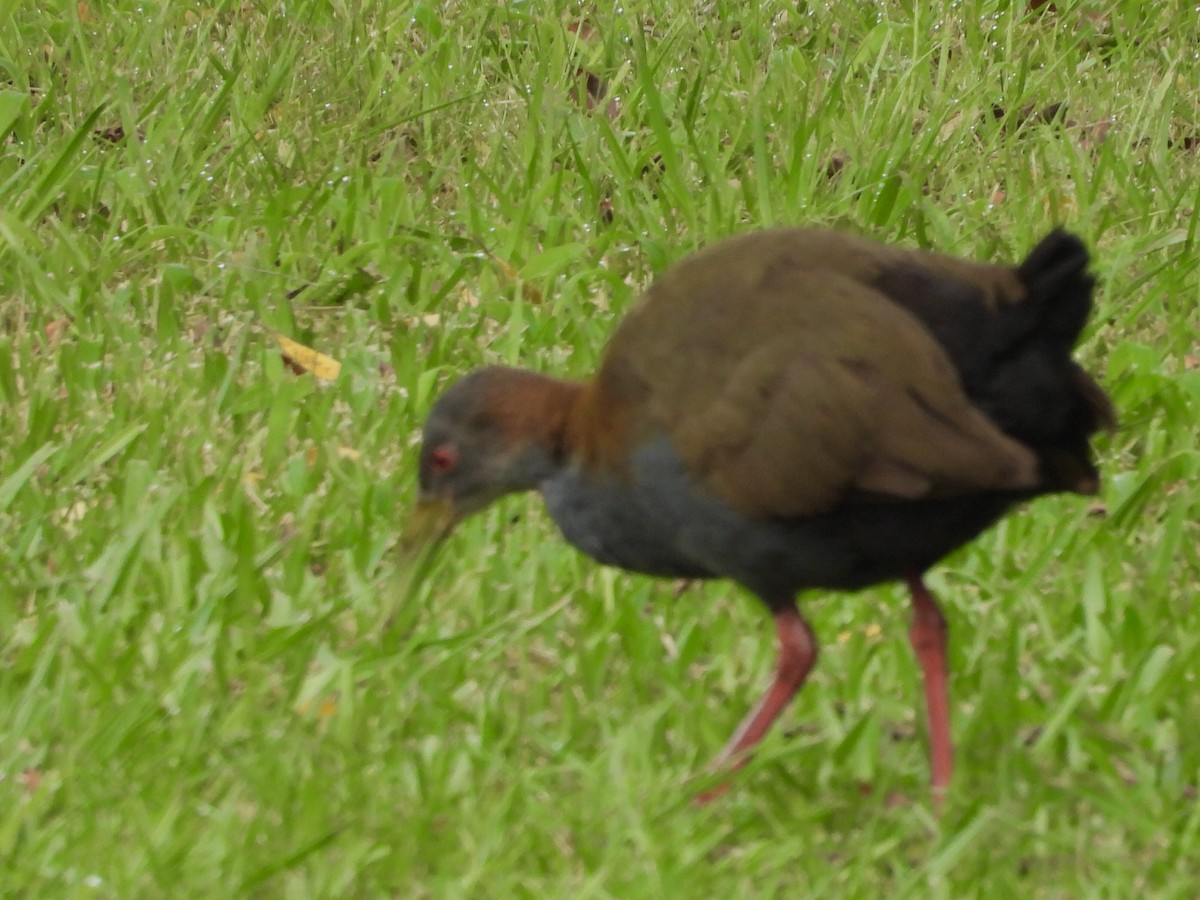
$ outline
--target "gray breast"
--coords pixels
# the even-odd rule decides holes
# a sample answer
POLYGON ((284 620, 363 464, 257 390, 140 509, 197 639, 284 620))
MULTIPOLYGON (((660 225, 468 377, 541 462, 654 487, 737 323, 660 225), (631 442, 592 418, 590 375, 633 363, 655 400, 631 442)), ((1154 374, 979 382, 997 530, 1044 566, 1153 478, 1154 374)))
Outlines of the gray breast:
POLYGON ((779 593, 822 582, 851 564, 851 551, 839 537, 799 523, 747 519, 696 486, 666 438, 642 445, 631 457, 627 478, 589 473, 568 466, 540 486, 547 508, 567 540, 600 562, 648 574, 681 577, 724 577, 739 581, 759 593, 779 593))
POLYGON ((633 478, 626 480, 606 473, 594 474, 575 467, 564 468, 539 486, 547 508, 565 538, 583 552, 603 563, 647 574, 674 577, 710 577, 716 573, 703 566, 698 558, 688 552, 681 499, 648 478, 635 467, 633 478))

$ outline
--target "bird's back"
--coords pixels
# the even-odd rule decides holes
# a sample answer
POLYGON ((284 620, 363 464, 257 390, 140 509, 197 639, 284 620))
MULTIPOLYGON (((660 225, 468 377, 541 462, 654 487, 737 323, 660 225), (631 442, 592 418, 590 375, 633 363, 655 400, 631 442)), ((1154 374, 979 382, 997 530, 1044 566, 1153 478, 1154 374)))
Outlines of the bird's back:
MULTIPOLYGON (((829 408, 794 413, 795 422, 756 422, 729 428, 805 428, 798 445, 816 447, 815 456, 799 452, 795 464, 822 467, 820 443, 860 437, 832 422, 854 417, 859 411, 836 403, 854 392, 837 394, 804 373, 834 367, 842 381, 859 375, 876 396, 885 380, 903 394, 921 394, 917 407, 954 392, 940 381, 948 372, 968 401, 998 432, 1032 452, 1040 467, 1038 485, 1012 485, 1014 491, 1094 490, 1096 480, 1088 446, 1088 435, 1114 420, 1104 392, 1069 357, 1091 307, 1092 278, 1087 274, 1088 254, 1079 239, 1059 230, 1049 235, 1019 267, 981 263, 879 244, 861 237, 814 229, 788 229, 753 233, 726 240, 687 259, 658 278, 613 336, 599 378, 600 389, 637 411, 630 439, 665 431, 686 442, 695 423, 713 419, 740 383, 759 378, 758 392, 779 390, 779 372, 796 371, 794 390, 830 393, 829 408)), ((814 499, 814 513, 855 492, 852 478, 814 499)), ((942 494, 1004 486, 1000 476, 996 485, 932 484, 931 491, 942 494)), ((1007 451, 1002 441, 975 440, 976 449, 1002 460, 1007 451)), ((913 414, 911 427, 937 439, 930 424, 913 414)), ((762 409, 786 419, 795 402, 762 409)), ((744 409, 753 405, 753 398, 738 401, 744 409)), ((935 409, 933 418, 954 413, 935 409)))

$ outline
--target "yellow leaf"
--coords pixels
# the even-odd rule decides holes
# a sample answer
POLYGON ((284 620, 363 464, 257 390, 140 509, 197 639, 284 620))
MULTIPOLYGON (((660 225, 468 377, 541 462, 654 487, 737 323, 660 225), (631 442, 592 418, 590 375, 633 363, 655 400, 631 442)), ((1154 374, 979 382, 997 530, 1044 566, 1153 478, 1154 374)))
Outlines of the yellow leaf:
POLYGON ((405 317, 403 320, 404 324, 409 327, 415 327, 420 324, 431 327, 438 327, 441 321, 439 313, 429 313, 416 316, 405 317))
POLYGON ((488 251, 488 254, 491 260, 495 265, 500 274, 502 279, 511 282, 520 282, 519 272, 509 263, 497 255, 488 251))
POLYGON ((336 380, 340 372, 341 363, 332 358, 281 335, 276 334, 283 358, 297 373, 308 372, 323 380, 331 381, 336 380))
POLYGON ((306 717, 311 716, 323 721, 331 718, 338 713, 338 704, 335 697, 327 697, 321 700, 319 704, 315 704, 313 699, 304 700, 295 706, 295 711, 300 715, 306 717))
POLYGON ((522 295, 526 302, 537 305, 542 302, 542 294, 535 286, 523 280, 518 272, 510 263, 493 253, 487 251, 490 259, 496 268, 501 281, 520 285, 522 295))

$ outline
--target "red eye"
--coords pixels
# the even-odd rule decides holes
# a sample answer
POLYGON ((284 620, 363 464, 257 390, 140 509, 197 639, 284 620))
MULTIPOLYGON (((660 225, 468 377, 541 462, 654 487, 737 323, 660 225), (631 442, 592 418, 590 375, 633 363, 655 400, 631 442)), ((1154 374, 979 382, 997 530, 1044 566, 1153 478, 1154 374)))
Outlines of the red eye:
POLYGON ((444 474, 454 469, 457 464, 458 458, 457 450, 451 444, 444 444, 434 448, 430 453, 428 462, 431 472, 438 474, 444 474))

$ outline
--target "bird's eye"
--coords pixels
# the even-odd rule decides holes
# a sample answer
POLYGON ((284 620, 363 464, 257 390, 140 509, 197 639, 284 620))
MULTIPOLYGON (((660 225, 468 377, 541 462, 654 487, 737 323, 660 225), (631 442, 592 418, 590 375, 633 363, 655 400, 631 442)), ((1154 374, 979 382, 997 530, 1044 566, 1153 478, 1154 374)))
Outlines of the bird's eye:
POLYGON ((454 469, 458 461, 458 454, 456 448, 450 444, 444 444, 433 448, 429 456, 429 464, 431 472, 438 474, 444 474, 454 469))

